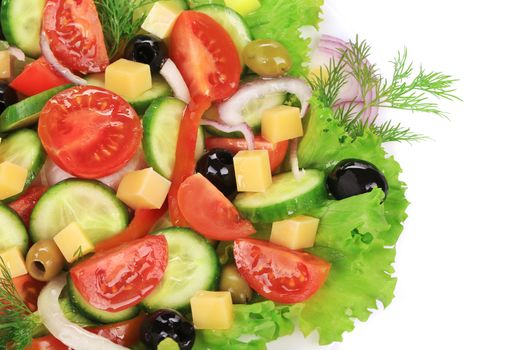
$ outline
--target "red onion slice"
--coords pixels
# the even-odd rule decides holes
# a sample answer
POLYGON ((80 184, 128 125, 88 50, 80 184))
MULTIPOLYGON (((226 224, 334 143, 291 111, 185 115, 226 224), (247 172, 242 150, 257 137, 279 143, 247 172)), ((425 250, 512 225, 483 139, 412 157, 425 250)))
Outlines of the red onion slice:
POLYGON ((68 68, 62 65, 54 55, 50 47, 49 42, 46 35, 44 31, 42 31, 40 37, 40 43, 42 54, 51 66, 61 75, 68 80, 74 84, 79 85, 88 85, 86 80, 76 75, 68 68))
POLYGON ((213 127, 220 131, 228 133, 237 132, 241 132, 247 143, 248 150, 254 150, 254 139, 255 137, 253 132, 249 126, 245 122, 237 125, 228 125, 218 122, 206 119, 201 119, 201 125, 205 125, 213 127))
POLYGON ((8 49, 9 54, 17 59, 17 60, 22 62, 25 61, 26 57, 23 51, 20 49, 19 48, 10 46, 8 49))
POLYGON ((176 97, 187 104, 189 103, 191 99, 189 90, 180 72, 173 61, 171 59, 167 59, 162 68, 160 73, 165 79, 173 91, 175 96, 176 97))

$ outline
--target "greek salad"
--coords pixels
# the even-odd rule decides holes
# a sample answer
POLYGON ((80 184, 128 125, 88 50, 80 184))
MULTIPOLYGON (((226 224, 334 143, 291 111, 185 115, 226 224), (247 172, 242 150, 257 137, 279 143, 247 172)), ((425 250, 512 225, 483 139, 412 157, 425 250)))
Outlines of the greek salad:
POLYGON ((379 112, 398 109, 444 116, 437 99, 457 100, 452 76, 415 68, 403 50, 394 58, 392 76, 387 79, 370 59, 371 47, 361 38, 339 38, 318 33, 323 0, 0 0, 0 348, 20 350, 95 350, 129 349, 264 350, 269 342, 292 333, 297 326, 305 336, 317 331, 320 345, 341 341, 344 333, 353 330, 355 321, 366 321, 379 302, 386 307, 392 300, 397 278, 392 277, 396 243, 406 218, 405 184, 400 180, 401 166, 382 148, 385 142, 414 142, 427 138, 387 119, 379 112))

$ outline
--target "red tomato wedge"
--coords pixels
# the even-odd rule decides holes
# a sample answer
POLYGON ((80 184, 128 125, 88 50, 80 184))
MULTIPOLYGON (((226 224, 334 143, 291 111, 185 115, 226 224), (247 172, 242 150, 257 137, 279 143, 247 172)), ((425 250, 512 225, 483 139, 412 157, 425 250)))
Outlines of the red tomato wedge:
MULTIPOLYGON (((145 316, 142 315, 135 318, 122 322, 114 324, 101 326, 99 327, 87 328, 88 331, 112 341, 114 343, 126 347, 131 347, 140 341, 140 329, 145 316)), ((53 336, 50 335, 34 339, 33 338, 31 345, 25 349, 27 350, 68 350, 69 348, 53 336)))
POLYGON ((13 279, 13 283, 19 295, 29 309, 33 312, 37 310, 37 301, 41 290, 42 290, 46 283, 35 280, 30 275, 26 274, 27 275, 20 276, 13 279))
POLYGON ((185 11, 178 18, 174 26, 171 37, 170 57, 176 64, 189 88, 192 99, 184 114, 180 127, 171 189, 168 199, 170 216, 174 225, 183 226, 187 224, 178 207, 177 193, 181 184, 186 178, 194 173, 195 165, 195 152, 197 135, 203 113, 208 109, 213 101, 228 98, 238 89, 241 72, 240 59, 234 44, 231 38, 221 25, 205 14, 193 11, 185 11))
POLYGON ((20 217, 26 226, 26 228, 29 224, 29 219, 32 211, 37 202, 47 189, 47 187, 41 185, 39 186, 33 186, 27 189, 23 195, 14 201, 8 204, 10 208, 14 210, 20 217))
POLYGON ((109 91, 98 87, 85 86, 70 88, 54 96, 44 107, 40 115, 38 130, 39 136, 48 155, 62 169, 78 177, 87 178, 100 178, 114 173, 124 167, 135 154, 140 145, 142 136, 142 127, 140 119, 132 107, 124 99, 109 91))
POLYGON ((90 258, 74 266, 70 271, 70 275, 75 287, 86 301, 92 306, 98 309, 110 312, 118 312, 138 304, 153 291, 162 278, 168 262, 168 246, 165 236, 149 236, 114 248, 105 252, 97 253, 90 258))
POLYGON ((42 28, 48 38, 52 52, 57 59, 65 66, 74 71, 84 74, 101 72, 105 70, 109 63, 109 59, 105 45, 103 32, 96 7, 93 0, 47 0, 44 10, 42 28))
POLYGON ((237 210, 231 202, 209 181, 205 177, 198 173, 186 179, 181 185, 178 193, 179 207, 184 217, 193 229, 208 238, 215 240, 231 240, 242 237, 245 237, 255 233, 255 229, 249 221, 242 218, 237 210))
POLYGON ((241 275, 255 291, 270 300, 281 303, 298 303, 309 299, 325 282, 329 273, 331 265, 327 262, 310 254, 285 248, 266 241, 251 239, 239 239, 234 242, 234 256, 237 267, 241 275))
POLYGON ((70 83, 70 82, 54 70, 46 60, 44 57, 41 57, 25 67, 22 73, 15 78, 10 84, 11 87, 20 93, 25 96, 32 96, 56 87, 70 83))
MULTIPOLYGON (((254 142, 254 148, 257 150, 268 150, 271 168, 272 172, 278 169, 286 157, 289 142, 288 140, 273 144, 267 141, 260 136, 256 136, 254 142)), ((210 150, 216 148, 226 149, 234 153, 236 153, 242 150, 247 150, 248 146, 245 139, 235 138, 209 137, 206 140, 206 149, 210 150)))

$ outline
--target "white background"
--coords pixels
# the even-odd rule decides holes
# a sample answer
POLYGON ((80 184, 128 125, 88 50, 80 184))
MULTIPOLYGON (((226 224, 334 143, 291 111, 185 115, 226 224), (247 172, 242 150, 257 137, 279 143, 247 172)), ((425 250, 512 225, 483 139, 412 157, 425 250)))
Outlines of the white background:
MULTIPOLYGON (((411 0, 328 0, 327 16, 329 21, 323 30, 349 39, 357 34, 371 44, 373 49, 372 59, 389 75, 389 62, 398 50, 406 46, 414 63, 422 63, 427 69, 440 70, 459 78, 458 93, 465 102, 444 105, 450 113, 449 121, 426 115, 401 114, 384 111, 383 116, 405 121, 417 131, 431 136, 433 141, 412 145, 396 145, 392 151, 404 169, 402 179, 408 183, 409 217, 398 245, 396 298, 386 310, 375 313, 368 322, 358 325, 355 331, 346 337, 345 343, 328 349, 376 350, 437 349, 525 349, 525 151, 525 14, 523 1, 411 0)), ((270 348, 275 349, 320 349, 295 337, 270 348)))

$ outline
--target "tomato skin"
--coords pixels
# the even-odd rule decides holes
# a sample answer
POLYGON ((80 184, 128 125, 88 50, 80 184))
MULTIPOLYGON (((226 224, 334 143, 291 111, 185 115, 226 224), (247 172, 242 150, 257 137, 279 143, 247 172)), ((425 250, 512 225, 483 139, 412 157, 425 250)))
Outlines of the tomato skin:
POLYGON ((109 59, 105 45, 103 33, 97 10, 93 0, 47 0, 44 10, 42 27, 49 41, 51 49, 56 58, 65 66, 74 71, 84 74, 102 72, 109 64, 109 59))
POLYGON ((154 290, 162 278, 167 265, 168 255, 167 239, 163 236, 149 236, 145 237, 125 244, 104 252, 98 253, 74 266, 70 271, 72 282, 84 299, 92 306, 98 309, 111 312, 118 312, 138 304, 154 290))
MULTIPOLYGON (((276 171, 283 162, 286 157, 289 141, 287 140, 274 144, 270 143, 260 136, 256 136, 254 142, 254 148, 257 150, 268 150, 271 168, 272 172, 276 171)), ((248 150, 248 146, 246 140, 241 138, 208 137, 205 142, 206 146, 206 149, 210 150, 216 148, 226 149, 234 153, 236 153, 242 150, 248 150)))
POLYGON ((93 179, 104 177, 116 172, 125 166, 135 155, 140 145, 142 137, 142 127, 140 119, 132 107, 121 97, 105 89, 89 86, 77 86, 60 92, 48 101, 41 112, 38 127, 38 133, 44 148, 51 159, 61 168, 77 177, 93 179))
POLYGON ((33 186, 28 188, 23 195, 14 201, 8 204, 10 208, 14 210, 20 217, 24 223, 27 228, 29 224, 29 219, 32 211, 37 202, 47 189, 47 187, 42 185, 38 186, 33 186))
POLYGON ((234 240, 234 256, 237 267, 242 277, 247 281, 251 288, 255 290, 260 294, 270 300, 281 303, 298 303, 309 299, 325 282, 329 273, 331 265, 327 262, 317 257, 307 253, 293 250, 265 241, 246 238, 234 240))
POLYGON ((242 218, 237 210, 231 202, 209 181, 202 174, 197 173, 184 181, 180 187, 178 194, 179 207, 184 217, 193 229, 208 238, 215 240, 231 240, 242 237, 248 236, 256 232, 254 228, 250 222, 242 218))
POLYGON ((56 87, 70 83, 70 82, 53 69, 44 57, 40 57, 40 58, 26 66, 21 74, 16 77, 9 85, 24 96, 32 96, 56 87))
POLYGON ((37 310, 37 300, 41 290, 45 286, 46 282, 41 282, 34 279, 28 274, 20 276, 13 279, 13 283, 19 295, 22 299, 28 308, 33 312, 37 310))

